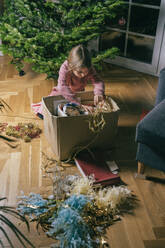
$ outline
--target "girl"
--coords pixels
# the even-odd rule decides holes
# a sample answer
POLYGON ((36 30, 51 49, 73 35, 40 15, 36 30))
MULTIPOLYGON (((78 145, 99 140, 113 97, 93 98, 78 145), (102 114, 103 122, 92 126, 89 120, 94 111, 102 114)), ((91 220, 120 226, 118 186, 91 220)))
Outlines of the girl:
MULTIPOLYGON (((70 51, 68 58, 61 66, 59 71, 58 84, 56 87, 54 87, 50 95, 50 96, 57 95, 61 95, 70 102, 74 102, 80 104, 79 100, 76 98, 75 93, 76 92, 80 91, 84 91, 88 81, 92 82, 94 86, 94 102, 95 106, 100 100, 101 102, 104 98, 104 85, 103 81, 100 80, 96 73, 96 72, 91 63, 91 58, 88 49, 82 45, 79 45, 75 47, 70 51)), ((41 118, 43 119, 42 111, 42 107, 41 103, 37 103, 39 104, 32 104, 32 108, 37 115, 41 118)))

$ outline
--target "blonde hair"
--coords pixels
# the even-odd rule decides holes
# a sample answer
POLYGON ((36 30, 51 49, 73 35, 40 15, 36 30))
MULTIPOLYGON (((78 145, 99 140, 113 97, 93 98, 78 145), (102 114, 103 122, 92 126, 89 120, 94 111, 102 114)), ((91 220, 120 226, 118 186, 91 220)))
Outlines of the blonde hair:
POLYGON ((68 62, 69 70, 72 70, 81 68, 85 67, 89 69, 91 66, 91 59, 90 54, 88 50, 85 46, 81 45, 79 45, 77 46, 72 48, 69 54, 68 58, 68 62))

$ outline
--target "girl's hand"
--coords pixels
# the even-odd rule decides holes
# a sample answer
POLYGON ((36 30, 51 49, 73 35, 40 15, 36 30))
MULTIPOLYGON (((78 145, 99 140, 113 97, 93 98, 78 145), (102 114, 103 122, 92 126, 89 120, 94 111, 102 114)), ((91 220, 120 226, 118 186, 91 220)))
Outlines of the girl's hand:
POLYGON ((93 107, 91 106, 85 105, 81 105, 86 112, 91 113, 93 112, 93 107))
POLYGON ((102 95, 95 95, 94 98, 94 105, 96 105, 100 102, 104 100, 104 96, 102 95))

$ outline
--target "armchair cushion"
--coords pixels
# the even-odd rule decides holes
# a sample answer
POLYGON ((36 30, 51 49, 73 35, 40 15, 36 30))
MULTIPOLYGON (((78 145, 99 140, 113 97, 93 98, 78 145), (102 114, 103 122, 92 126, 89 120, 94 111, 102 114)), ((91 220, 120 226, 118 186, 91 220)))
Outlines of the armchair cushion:
POLYGON ((163 100, 150 111, 137 125, 136 136, 136 141, 140 143, 145 144, 154 149, 160 154, 165 157, 165 100, 163 100))

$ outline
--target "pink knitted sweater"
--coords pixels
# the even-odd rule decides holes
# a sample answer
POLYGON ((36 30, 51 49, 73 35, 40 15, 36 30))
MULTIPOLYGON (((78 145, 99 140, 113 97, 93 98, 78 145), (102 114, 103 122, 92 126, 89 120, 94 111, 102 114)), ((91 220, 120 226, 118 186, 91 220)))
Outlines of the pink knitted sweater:
MULTIPOLYGON (((84 91, 86 86, 89 81, 93 84, 94 88, 94 95, 104 95, 104 85, 103 81, 99 78, 94 68, 92 67, 89 71, 89 72, 86 76, 82 78, 77 78, 72 71, 69 71, 68 65, 68 61, 66 60, 61 66, 59 72, 58 82, 57 86, 52 89, 52 91, 49 96, 58 95, 62 95, 63 97, 69 101, 77 102, 77 100, 75 97, 75 92, 82 91, 84 91)), ((32 104, 32 108, 33 110, 36 114, 38 113, 42 114, 42 108, 41 101, 40 103, 32 104)))
POLYGON ((56 89, 60 92, 60 94, 70 101, 73 101, 75 97, 75 94, 73 93, 80 91, 84 91, 85 89, 85 87, 90 80, 94 86, 94 95, 104 95, 104 85, 103 81, 99 78, 94 68, 92 67, 89 71, 89 72, 85 77, 81 78, 76 77, 72 71, 69 71, 68 66, 68 61, 66 60, 61 66, 59 73, 58 84, 56 89))

